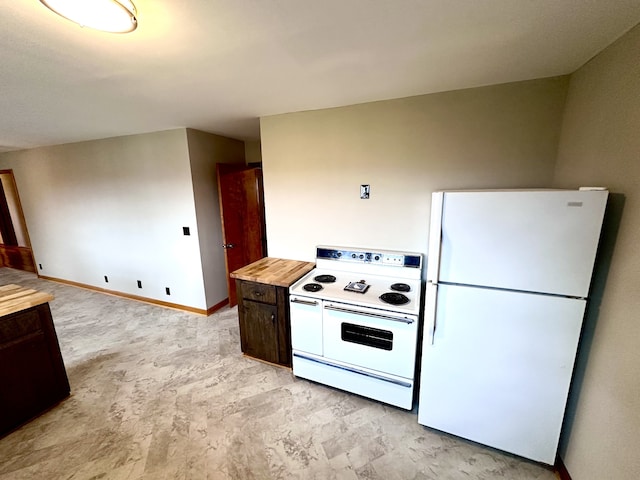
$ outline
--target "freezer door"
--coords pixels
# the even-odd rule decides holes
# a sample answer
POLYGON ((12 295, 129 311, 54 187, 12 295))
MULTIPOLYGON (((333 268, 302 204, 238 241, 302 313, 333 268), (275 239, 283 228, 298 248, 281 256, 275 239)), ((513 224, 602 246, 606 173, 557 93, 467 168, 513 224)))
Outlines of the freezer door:
MULTIPOLYGON (((588 294, 608 192, 604 191, 536 190, 522 191, 445 192, 441 215, 441 242, 439 256, 439 282, 473 285, 583 297, 588 294)), ((436 248, 431 246, 429 254, 430 262, 432 251, 436 248)))
POLYGON ((554 464, 585 306, 585 300, 487 289, 439 284, 437 290, 437 304, 434 333, 430 335, 425 331, 422 359, 418 419, 421 424, 546 464, 554 464))

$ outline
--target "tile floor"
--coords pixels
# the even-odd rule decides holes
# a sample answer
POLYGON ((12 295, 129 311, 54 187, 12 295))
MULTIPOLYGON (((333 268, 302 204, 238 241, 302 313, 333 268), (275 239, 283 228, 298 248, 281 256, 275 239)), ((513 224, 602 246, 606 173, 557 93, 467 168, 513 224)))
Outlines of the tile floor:
POLYGON ((0 440, 0 480, 177 479, 323 479, 365 480, 462 479, 554 480, 557 476, 545 467, 422 427, 417 422, 416 410, 409 412, 293 377, 290 370, 244 358, 239 348, 237 309, 225 308, 208 318, 43 280, 25 272, 0 267, 0 284, 16 283, 52 293, 56 298, 50 304, 73 394, 50 411, 0 440))

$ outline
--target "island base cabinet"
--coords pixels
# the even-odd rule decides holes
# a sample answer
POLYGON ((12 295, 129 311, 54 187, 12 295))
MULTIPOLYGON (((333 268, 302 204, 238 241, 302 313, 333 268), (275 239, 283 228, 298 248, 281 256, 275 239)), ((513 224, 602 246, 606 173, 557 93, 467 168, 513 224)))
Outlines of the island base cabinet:
POLYGON ((290 344, 288 288, 241 280, 236 280, 236 289, 238 293, 238 307, 241 349, 246 355, 272 363, 291 367, 291 348, 290 344))
POLYGON ((0 317, 0 413, 0 437, 51 407, 68 396, 70 389, 51 315, 49 305, 45 304, 0 317))

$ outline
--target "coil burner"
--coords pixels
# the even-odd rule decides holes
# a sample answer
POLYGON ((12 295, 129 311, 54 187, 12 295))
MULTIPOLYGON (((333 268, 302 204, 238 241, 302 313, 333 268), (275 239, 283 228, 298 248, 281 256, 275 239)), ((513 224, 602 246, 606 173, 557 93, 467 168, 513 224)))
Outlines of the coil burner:
POLYGON ((389 292, 383 294, 379 297, 383 302, 394 305, 403 305, 409 302, 409 298, 401 293, 389 292))
POLYGON ((395 283, 390 286, 391 290, 399 292, 410 292, 411 290, 410 286, 408 284, 404 283, 395 283))
POLYGON ((333 283, 336 281, 336 277, 332 275, 326 274, 322 274, 324 275, 319 275, 314 277, 314 281, 321 283, 333 283))
POLYGON ((307 284, 306 284, 302 287, 305 291, 312 292, 317 292, 323 289, 322 285, 321 285, 317 283, 311 283, 307 284))

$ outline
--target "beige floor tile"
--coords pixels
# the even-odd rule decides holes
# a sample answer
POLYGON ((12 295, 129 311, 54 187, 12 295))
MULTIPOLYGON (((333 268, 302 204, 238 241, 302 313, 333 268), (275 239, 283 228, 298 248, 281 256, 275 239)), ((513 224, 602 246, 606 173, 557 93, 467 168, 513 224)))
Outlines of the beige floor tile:
POLYGON ((0 440, 0 480, 166 480, 278 480, 362 480, 463 479, 556 480, 553 472, 542 466, 419 426, 417 414, 291 376, 291 371, 244 357, 240 351, 237 310, 225 308, 210 317, 204 317, 38 279, 35 275, 0 267, 0 284, 14 283, 53 293, 51 308, 73 395, 51 410, 0 440))

